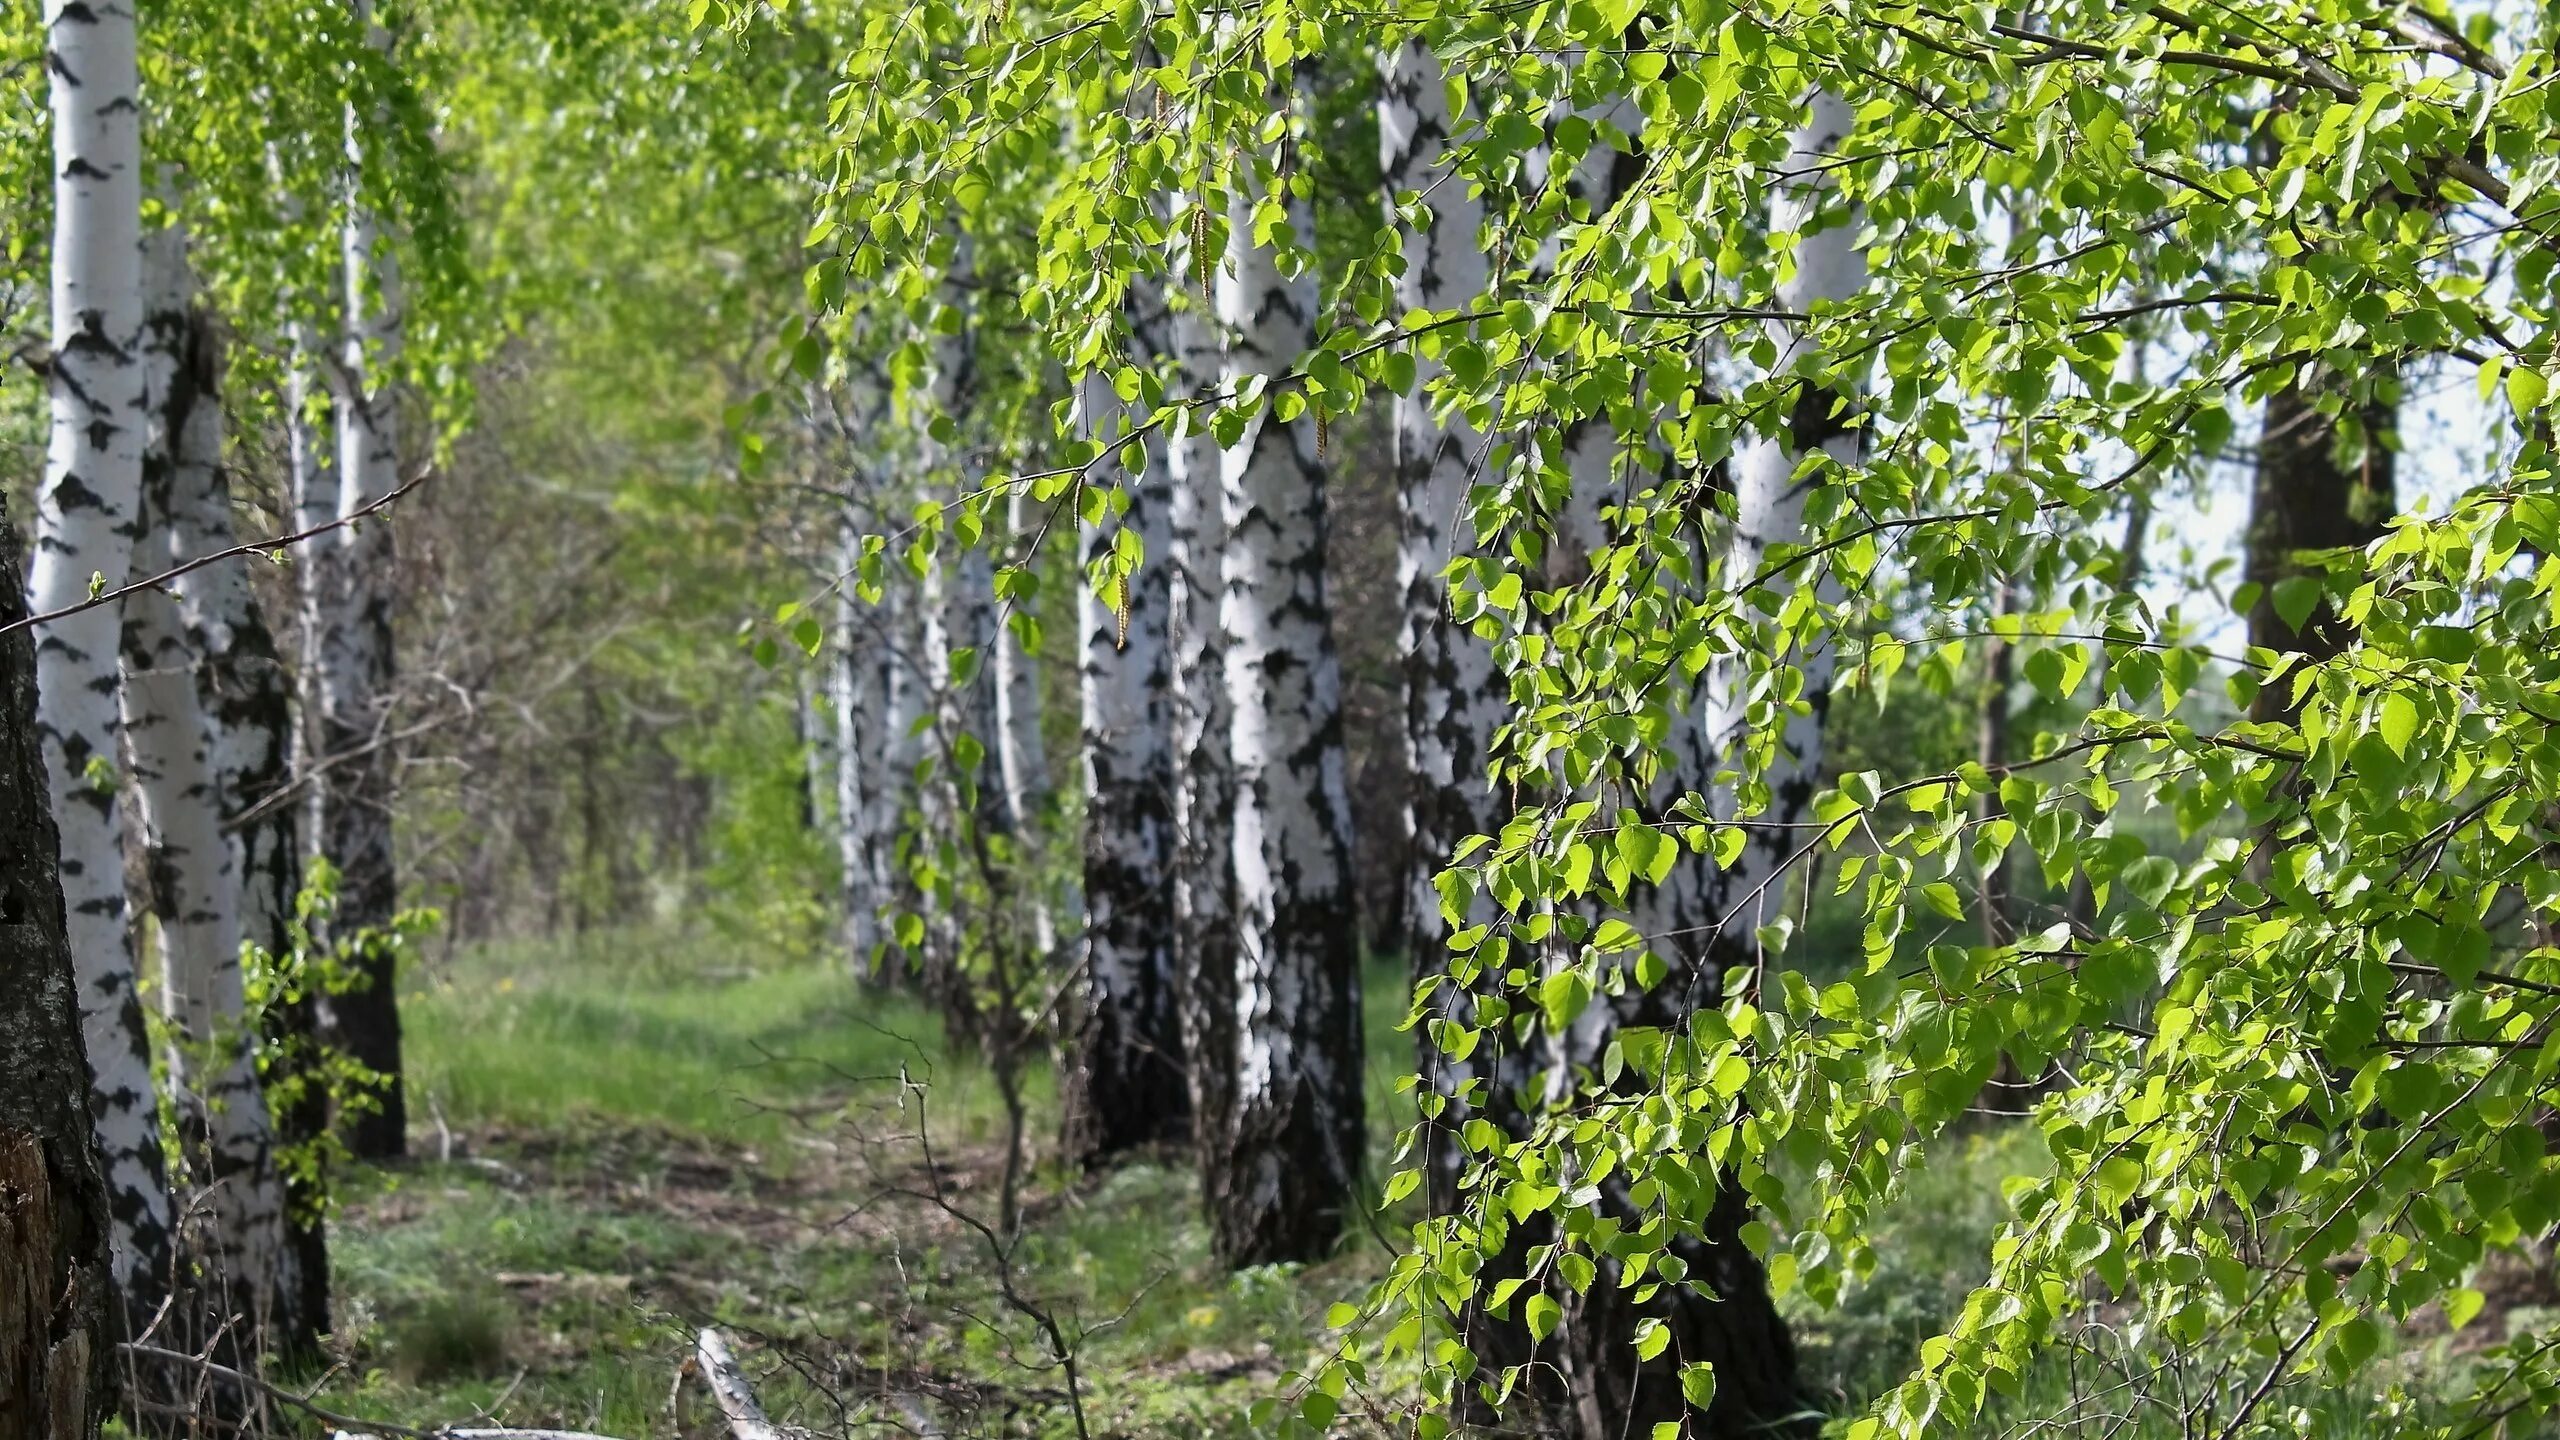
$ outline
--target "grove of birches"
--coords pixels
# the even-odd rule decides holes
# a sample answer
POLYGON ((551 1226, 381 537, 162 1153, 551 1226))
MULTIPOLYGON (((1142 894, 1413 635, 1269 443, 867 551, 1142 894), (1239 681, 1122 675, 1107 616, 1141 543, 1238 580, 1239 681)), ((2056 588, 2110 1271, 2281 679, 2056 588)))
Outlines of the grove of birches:
POLYGON ((861 1436, 2257 1437, 2560 1434, 2560 56, 2560 7, 2520 0, 1389 0, 11 0, 0 80, 0 1440, 321 1435, 419 1440, 774 1440, 861 1436), (574 954, 586 1004, 700 1011, 787 981, 800 1053, 760 1041, 723 1050, 694 1201, 641 1120, 507 1121, 548 1095, 680 1089, 658 1029, 457 1049, 564 995, 574 954), (522 1315, 605 1263, 640 1212, 745 1279, 656 1279, 636 1246, 606 1300, 514 1321, 470 1386, 402 1357, 402 1316, 467 1283, 522 1315), (482 1276, 474 1236, 572 1205, 574 1255, 482 1276), (471 1110, 460 1055, 500 1055, 536 1080, 471 1110), (1095 1281, 1095 1234, 1150 1257, 1143 1282, 1095 1281), (1254 1305, 1240 1359, 1183 1338, 1254 1305))

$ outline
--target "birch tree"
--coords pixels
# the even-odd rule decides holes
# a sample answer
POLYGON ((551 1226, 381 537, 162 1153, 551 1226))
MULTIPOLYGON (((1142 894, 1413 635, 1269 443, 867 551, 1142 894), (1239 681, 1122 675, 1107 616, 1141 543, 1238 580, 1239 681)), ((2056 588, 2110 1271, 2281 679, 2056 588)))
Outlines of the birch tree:
MULTIPOLYGON (((1087 380, 1081 401, 1096 444, 1138 452, 1138 470, 1124 477, 1125 508, 1080 528, 1087 566, 1105 568, 1134 549, 1141 563, 1106 593, 1088 587, 1079 594, 1081 731, 1085 794, 1083 852, 1083 984, 1071 1065, 1065 1079, 1065 1154, 1087 1166, 1143 1145, 1188 1139, 1191 1121, 1175 976, 1175 749, 1169 620, 1174 582, 1168 563, 1174 481, 1165 444, 1159 437, 1122 442, 1116 404, 1098 379, 1087 380)), ((1170 348, 1169 321, 1159 287, 1139 286, 1130 299, 1133 345, 1150 360, 1170 348)))
MULTIPOLYGON (((165 1067, 178 1104, 189 1176, 208 1201, 201 1230, 187 1246, 219 1315, 248 1316, 249 1329, 226 1337, 226 1350, 270 1329, 298 1344, 305 1330, 295 1313, 304 1291, 284 1239, 284 1196, 270 1120, 258 1074, 241 969, 241 880, 237 850, 227 835, 214 731, 199 691, 196 660, 176 598, 166 590, 145 587, 123 605, 121 715, 140 804, 153 907, 159 920, 161 1002, 170 1037, 165 1067)), ((198 394, 202 343, 185 227, 171 222, 143 240, 145 294, 144 368, 154 419, 144 455, 144 529, 132 552, 135 570, 154 576, 173 564, 172 521, 181 485, 201 493, 221 466, 218 398, 198 394)), ((185 503, 200 514, 206 499, 196 492, 185 503)))
MULTIPOLYGON (((378 517, 337 531, 324 562, 313 565, 318 626, 312 640, 315 764, 313 847, 340 869, 335 933, 389 930, 398 900, 392 829, 395 751, 389 731, 393 670, 391 529, 378 517)), ((385 379, 398 364, 406 326, 397 263, 361 193, 372 117, 351 102, 346 111, 348 198, 342 231, 338 350, 329 360, 336 425, 335 519, 349 520, 390 494, 400 482, 397 396, 385 379)), ((376 946, 360 956, 361 986, 322 1000, 323 1031, 347 1054, 383 1078, 372 1106, 344 1119, 345 1142, 360 1157, 381 1158, 406 1153, 406 1113, 393 952, 376 946)), ((389 63, 395 39, 377 20, 371 0, 353 0, 368 46, 389 63)))
POLYGON ((116 1392, 112 1347, 124 1330, 109 1258, 114 1222, 98 1161, 98 1137, 80 1086, 64 1079, 87 1072, 78 981, 68 946, 55 824, 37 705, 38 671, 13 524, 0 514, 0 716, 0 879, 0 1198, 0 1402, 0 1433, 37 1440, 95 1440, 116 1392))
MULTIPOLYGON (((124 583, 141 517, 142 456, 151 421, 144 364, 137 38, 131 7, 50 1, 44 9, 56 171, 47 462, 36 503, 35 552, 28 579, 29 607, 37 616, 81 606, 99 589, 124 583)), ((68 938, 78 982, 95 1117, 114 1224, 116 1290, 136 1325, 153 1315, 172 1280, 171 1214, 122 876, 123 828, 115 801, 120 732, 117 675, 121 622, 118 607, 105 603, 36 627, 38 726, 57 826, 68 938)))
MULTIPOLYGON (((1167 440, 1167 626, 1170 661, 1168 700, 1173 766, 1172 943, 1180 1038, 1187 1071, 1189 1112, 1204 1174, 1222 1137, 1232 1079, 1223 1061, 1233 1053, 1236 1012, 1230 718, 1224 671, 1225 644, 1219 620, 1225 535, 1219 446, 1206 424, 1193 424, 1167 440)), ((1189 394, 1216 394, 1225 362, 1201 294, 1172 309, 1169 321, 1174 369, 1189 394)))
MULTIPOLYGON (((209 756, 223 833, 237 885, 239 939, 271 957, 291 954, 302 873, 298 807, 292 803, 293 730, 292 683, 251 585, 246 557, 200 564, 237 544, 223 424, 221 345, 210 315, 191 307, 172 383, 159 408, 172 459, 161 520, 174 567, 196 565, 169 582, 209 739, 209 756)), ((306 1166, 285 1171, 284 1257, 275 1273, 278 1296, 269 1312, 267 1343, 283 1352, 305 1351, 328 1326, 329 1274, 325 1234, 326 1176, 306 1166)), ((313 999, 297 989, 269 998, 265 1098, 277 1145, 309 1148, 327 1129, 326 1087, 315 1073, 313 999)))
MULTIPOLYGON (((1315 422, 1302 397, 1283 390, 1222 433, 1223 590, 1220 618, 1233 776, 1232 845, 1236 937, 1233 1054, 1198 1061, 1230 1067, 1234 1087, 1203 1177, 1219 1254, 1230 1266, 1319 1258, 1333 1245, 1356 1202, 1364 1141, 1358 966, 1339 678, 1325 578, 1327 479, 1315 422)), ((1282 163, 1267 195, 1237 175, 1226 216, 1227 252, 1215 284, 1216 315, 1229 334, 1225 380, 1231 395, 1257 397, 1312 346, 1316 293, 1304 263, 1314 235, 1302 178, 1282 163)), ((1275 88, 1275 111, 1292 110, 1300 88, 1275 88)))

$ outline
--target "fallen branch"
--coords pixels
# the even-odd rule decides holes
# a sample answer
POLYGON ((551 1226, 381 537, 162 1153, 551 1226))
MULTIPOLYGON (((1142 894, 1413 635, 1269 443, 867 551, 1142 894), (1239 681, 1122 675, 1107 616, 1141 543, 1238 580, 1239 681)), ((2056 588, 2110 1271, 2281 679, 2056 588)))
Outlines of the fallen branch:
POLYGON ((771 1422, 756 1400, 738 1362, 718 1330, 705 1327, 699 1334, 694 1364, 722 1410, 735 1440, 783 1440, 783 1432, 771 1422))
POLYGON ((332 1440, 378 1440, 382 1436, 399 1436, 411 1440, 617 1440, 613 1437, 567 1430, 448 1426, 423 1428, 347 1415, 321 1406, 304 1395, 204 1357, 155 1346, 125 1342, 117 1348, 129 1356, 185 1366, 203 1374, 241 1385, 306 1413, 332 1427, 332 1440))

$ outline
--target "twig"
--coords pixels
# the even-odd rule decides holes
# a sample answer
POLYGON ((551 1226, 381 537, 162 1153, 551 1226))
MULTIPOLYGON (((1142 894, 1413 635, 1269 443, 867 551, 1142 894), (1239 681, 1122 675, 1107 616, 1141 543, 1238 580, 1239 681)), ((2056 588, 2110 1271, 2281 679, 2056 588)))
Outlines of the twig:
POLYGON ((75 604, 21 618, 0 626, 0 635, 66 618, 98 607, 114 603, 131 594, 156 587, 178 577, 230 559, 287 548, 374 515, 424 484, 435 473, 431 466, 357 510, 296 533, 237 545, 181 564, 160 573, 98 594, 75 604))

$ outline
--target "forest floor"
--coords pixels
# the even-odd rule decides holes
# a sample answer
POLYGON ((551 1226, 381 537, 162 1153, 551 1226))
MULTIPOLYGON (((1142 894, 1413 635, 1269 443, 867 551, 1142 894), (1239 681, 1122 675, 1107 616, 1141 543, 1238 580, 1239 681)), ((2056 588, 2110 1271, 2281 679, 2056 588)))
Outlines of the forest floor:
MULTIPOLYGON (((700 1325, 725 1329, 775 1419, 829 1434, 1071 1434, 1066 1382, 1027 1316, 1004 1304, 1001 1259, 975 1225, 995 1225, 1004 1151, 1002 1103, 984 1068, 946 1057, 929 1014, 816 966, 761 967, 706 937, 619 934, 563 943, 474 949, 419 967, 403 1003, 409 1030, 413 1159, 349 1176, 333 1235, 340 1370, 323 1392, 333 1408, 406 1424, 474 1423, 583 1429, 615 1436, 710 1436, 722 1427, 703 1391, 674 1384, 700 1325)), ((1212 1263, 1190 1172, 1179 1154, 1073 1180, 1046 1163, 1056 1114, 1045 1067, 1032 1083, 1024 1238, 1009 1259, 1018 1291, 1055 1318, 1078 1355, 1080 1392, 1094 1435, 1239 1433, 1249 1404, 1330 1345, 1326 1309, 1363 1293, 1387 1256, 1375 1235, 1358 1235, 1329 1263, 1224 1274, 1212 1263)), ((1380 970, 1370 992, 1374 1113, 1385 1115, 1410 1037, 1394 1030, 1405 994, 1400 974, 1380 970)))
MULTIPOLYGON (((1020 1248, 1000 1258, 976 1226, 996 1221, 1004 1111, 985 1069, 944 1054, 928 1013, 815 965, 761 965, 743 947, 704 936, 641 933, 467 950, 417 967, 408 987, 413 1159, 348 1176, 333 1234, 338 1365, 317 1394, 336 1410, 404 1425, 481 1424, 578 1429, 634 1440, 711 1440, 726 1433, 699 1385, 676 1383, 699 1326, 723 1328, 775 1419, 827 1436, 1073 1435, 1067 1383, 1029 1317, 1005 1304, 1003 1280, 1056 1320, 1078 1357, 1078 1391, 1095 1437, 1248 1434, 1250 1406, 1337 1343, 1326 1311, 1367 1292, 1404 1221, 1359 1230, 1328 1263, 1226 1274, 1213 1263, 1186 1158, 1170 1154, 1084 1179, 1047 1164, 1056 1113, 1045 1066, 1028 1093, 1032 1162, 1020 1248)), ((2031 1125, 2002 1120, 1956 1139, 1876 1230, 1876 1270, 1827 1311, 1786 1297, 1807 1383, 1825 1407, 1844 1415, 1903 1373, 1919 1343, 1958 1313, 2006 1208, 2003 1180, 2041 1168, 2043 1144, 2031 1125)), ((2560 1303, 2539 1271, 2491 1284, 2490 1312, 2464 1336, 2446 1337, 2440 1319, 2413 1327, 2397 1363, 2420 1393, 2456 1377, 2462 1356, 2560 1303)), ((1401 967, 1379 966, 1368 983, 1370 1106, 1378 1175, 1408 1102, 1393 1089, 1410 1064, 1401 967)), ((2396 1421, 2316 1402, 2307 1428, 2335 1436, 2394 1433, 2396 1421)))

